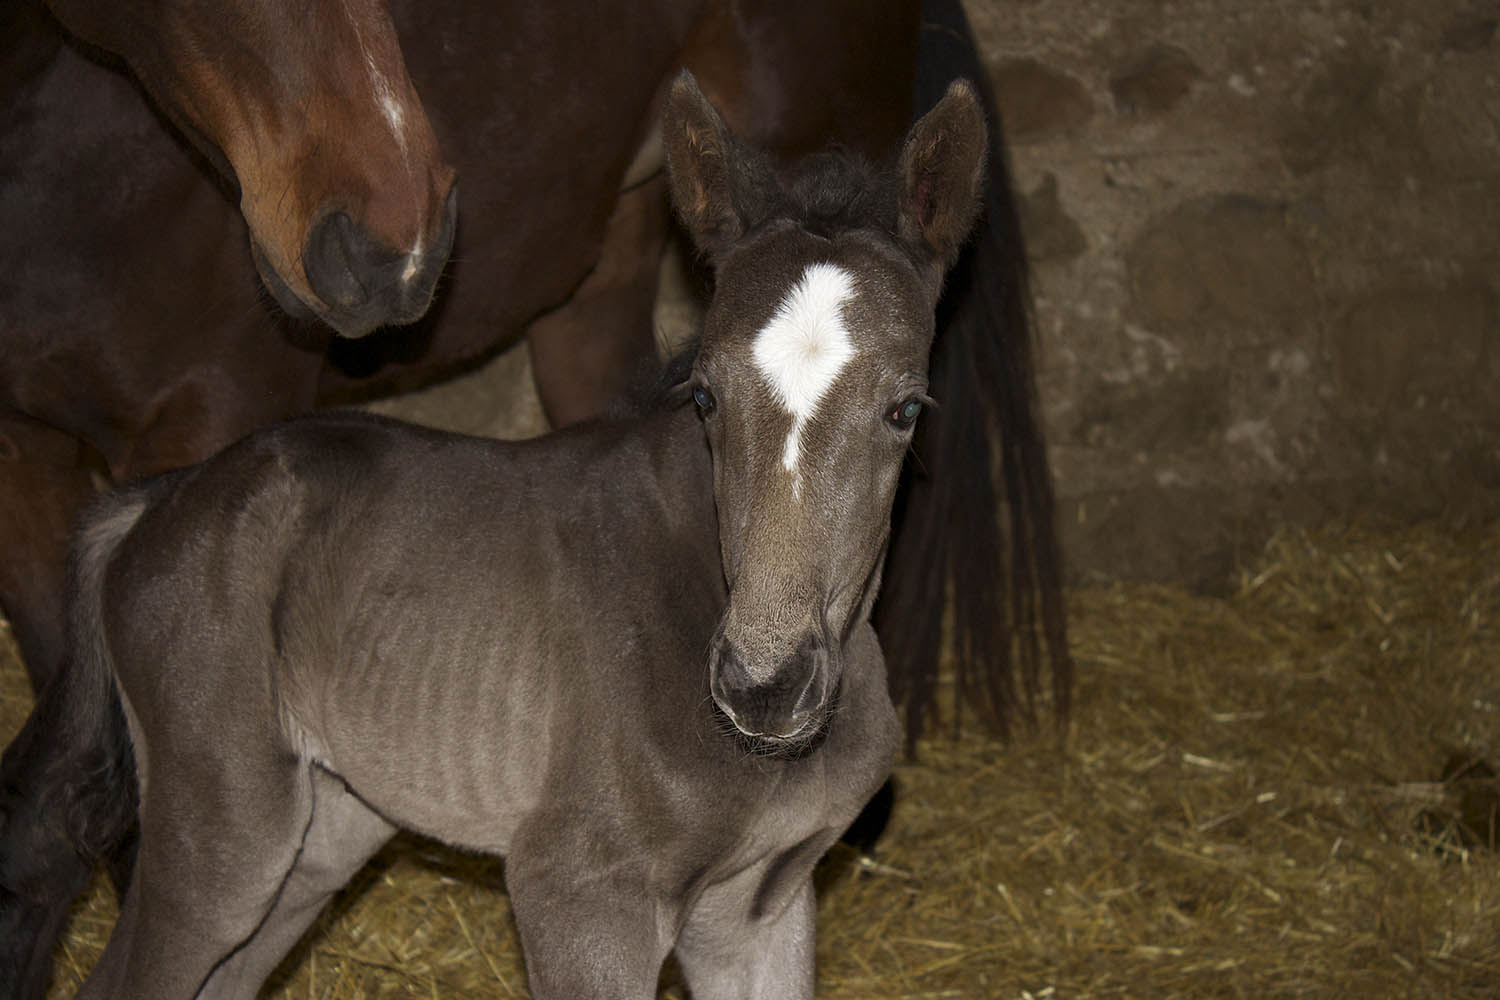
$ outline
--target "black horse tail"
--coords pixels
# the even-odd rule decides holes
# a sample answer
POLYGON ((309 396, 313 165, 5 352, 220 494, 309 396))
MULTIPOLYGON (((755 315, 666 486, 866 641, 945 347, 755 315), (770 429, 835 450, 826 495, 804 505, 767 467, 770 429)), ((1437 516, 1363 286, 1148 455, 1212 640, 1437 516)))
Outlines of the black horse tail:
POLYGON ((0 759, 0 999, 37 1000, 45 996, 55 947, 72 905, 102 860, 123 892, 133 862, 138 798, 134 759, 124 712, 115 686, 102 626, 103 578, 112 554, 149 503, 149 484, 105 495, 86 512, 70 558, 69 655, 41 691, 24 727, 0 759))
POLYGON ((939 311, 930 378, 938 409, 925 415, 902 492, 876 620, 889 665, 893 695, 905 707, 909 741, 914 743, 935 705, 940 654, 949 647, 955 655, 954 720, 964 704, 973 705, 1004 736, 1017 714, 1034 721, 1044 657, 1050 664, 1053 707, 1061 721, 1067 719, 1071 678, 1051 479, 1037 407, 1027 266, 1005 148, 995 104, 969 25, 958 0, 924 0, 914 111, 929 111, 955 77, 968 77, 979 89, 990 123, 990 152, 983 215, 970 244, 950 275, 939 311), (945 644, 944 613, 951 613, 951 647, 945 644), (1002 499, 1009 515, 1001 526, 1002 499))

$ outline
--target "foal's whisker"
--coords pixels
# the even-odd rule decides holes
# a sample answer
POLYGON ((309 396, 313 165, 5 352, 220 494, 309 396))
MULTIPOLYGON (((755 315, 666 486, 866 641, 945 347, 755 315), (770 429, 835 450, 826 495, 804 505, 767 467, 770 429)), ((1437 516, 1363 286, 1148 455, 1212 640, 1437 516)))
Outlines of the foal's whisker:
POLYGON ((928 476, 928 471, 924 463, 920 454, 916 449, 914 440, 906 446, 906 456, 913 464, 920 475, 924 477, 928 476))

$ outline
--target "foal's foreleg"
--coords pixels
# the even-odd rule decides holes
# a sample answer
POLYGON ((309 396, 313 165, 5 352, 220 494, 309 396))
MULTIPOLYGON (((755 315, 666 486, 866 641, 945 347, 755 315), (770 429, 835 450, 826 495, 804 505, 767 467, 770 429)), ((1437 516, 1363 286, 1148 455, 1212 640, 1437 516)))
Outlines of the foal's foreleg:
POLYGON ((674 950, 694 1000, 809 1000, 814 996, 814 970, 816 899, 810 875, 802 877, 778 911, 765 910, 759 869, 707 890, 694 907, 674 950))
POLYGON ((670 945, 656 902, 645 892, 644 881, 592 860, 584 848, 567 843, 565 832, 560 832, 550 851, 540 856, 517 850, 506 857, 506 884, 524 954, 530 992, 535 1000, 649 1000, 655 996, 658 977, 670 945))

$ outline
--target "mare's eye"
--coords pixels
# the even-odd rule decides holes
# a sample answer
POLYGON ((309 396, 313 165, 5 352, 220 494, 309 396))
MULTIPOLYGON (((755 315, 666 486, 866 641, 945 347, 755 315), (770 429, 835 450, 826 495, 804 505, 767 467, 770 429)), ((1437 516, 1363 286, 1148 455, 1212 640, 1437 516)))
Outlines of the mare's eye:
POLYGON ((714 395, 707 387, 700 385, 693 388, 693 396, 694 402, 702 413, 707 414, 715 408, 716 402, 714 395))
POLYGON ((915 398, 906 400, 899 404, 888 414, 888 418, 893 425, 901 430, 908 430, 913 427, 922 410, 922 402, 915 398))

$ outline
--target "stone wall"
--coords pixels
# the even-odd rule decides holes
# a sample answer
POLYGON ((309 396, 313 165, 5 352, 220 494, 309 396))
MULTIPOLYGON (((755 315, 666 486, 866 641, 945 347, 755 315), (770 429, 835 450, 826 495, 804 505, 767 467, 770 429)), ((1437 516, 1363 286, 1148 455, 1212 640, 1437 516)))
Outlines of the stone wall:
POLYGON ((1065 550, 1076 577, 1175 578, 1212 588, 1229 580, 1238 558, 1280 525, 1349 517, 1492 516, 1500 507, 1500 359, 1495 266, 1500 240, 1500 1, 1142 0, 968 0, 968 9, 1001 101, 1033 264, 1045 415, 1061 507, 1065 550))

